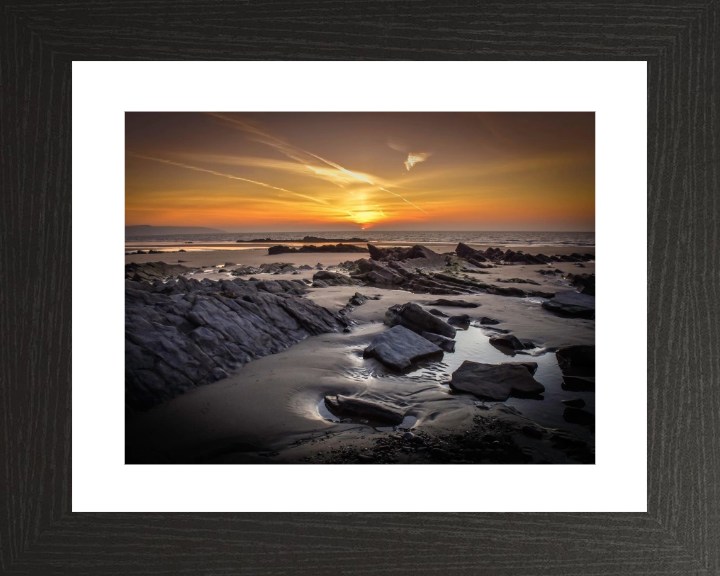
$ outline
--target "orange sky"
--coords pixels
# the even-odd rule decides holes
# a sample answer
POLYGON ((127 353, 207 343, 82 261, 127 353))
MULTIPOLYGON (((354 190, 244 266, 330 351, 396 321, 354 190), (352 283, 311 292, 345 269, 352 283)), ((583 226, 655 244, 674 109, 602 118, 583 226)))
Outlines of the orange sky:
POLYGON ((126 113, 126 225, 205 226, 231 231, 396 230, 475 230, 594 231, 594 113, 126 113))

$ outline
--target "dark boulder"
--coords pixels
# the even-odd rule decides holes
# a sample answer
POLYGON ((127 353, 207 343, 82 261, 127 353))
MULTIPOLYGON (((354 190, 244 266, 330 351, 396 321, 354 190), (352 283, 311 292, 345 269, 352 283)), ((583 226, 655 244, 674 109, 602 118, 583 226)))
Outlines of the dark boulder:
POLYGON ((558 364, 563 372, 571 370, 587 370, 593 373, 595 366, 595 346, 589 345, 573 345, 560 348, 556 351, 556 356, 558 364))
POLYGON ((442 354, 442 349, 425 338, 402 326, 395 326, 375 337, 364 351, 364 357, 372 357, 393 369, 400 371, 410 367, 412 363, 422 359, 442 354))
POLYGON ((524 350, 525 348, 522 342, 515 336, 511 334, 506 334, 504 335, 492 336, 490 339, 490 343, 495 346, 512 350, 516 351, 519 350, 524 350))
POLYGON ((344 396, 339 394, 335 396, 325 396, 324 401, 326 406, 335 416, 342 417, 347 417, 359 419, 365 419, 374 423, 380 423, 392 425, 397 425, 401 424, 404 418, 404 412, 400 407, 378 402, 352 397, 344 396))
POLYGON ((466 328, 470 325, 471 319, 467 314, 452 316, 447 319, 447 323, 454 326, 464 327, 466 328))
POLYGON ((487 364, 465 361, 452 375, 450 385, 452 389, 471 393, 479 398, 490 401, 505 401, 511 396, 517 396, 522 397, 539 395, 545 390, 544 386, 535 380, 526 366, 515 364, 487 364))
POLYGON ((595 297, 572 291, 557 292, 552 299, 542 303, 543 308, 562 316, 582 318, 593 319, 595 315, 595 297))
POLYGON ((455 329, 444 321, 425 310, 415 303, 405 303, 407 304, 393 306, 389 308, 386 314, 388 324, 392 326, 401 325, 418 333, 426 331, 442 335, 450 338, 454 338, 456 333, 455 329))

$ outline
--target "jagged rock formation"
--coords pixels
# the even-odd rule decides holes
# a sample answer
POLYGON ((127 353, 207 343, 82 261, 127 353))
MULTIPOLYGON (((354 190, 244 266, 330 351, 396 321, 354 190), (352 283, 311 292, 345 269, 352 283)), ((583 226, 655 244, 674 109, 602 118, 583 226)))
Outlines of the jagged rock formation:
POLYGON ((543 254, 532 255, 526 254, 522 251, 515 251, 508 249, 504 252, 498 248, 489 248, 484 251, 476 250, 463 243, 459 243, 456 249, 456 255, 479 267, 484 267, 483 263, 490 262, 518 263, 531 264, 545 264, 551 262, 581 262, 594 260, 594 255, 588 254, 583 255, 576 253, 569 255, 561 255, 547 256, 543 254))
POLYGON ((589 274, 585 273, 581 274, 576 274, 568 273, 565 277, 565 279, 570 281, 573 285, 577 287, 579 292, 586 295, 595 296, 595 274, 589 274))
POLYGON ((126 381, 126 404, 133 408, 145 409, 169 399, 197 386, 224 378, 230 371, 254 359, 281 351, 311 335, 342 330, 346 324, 343 318, 302 297, 306 290, 304 282, 286 280, 246 281, 240 279, 213 281, 206 278, 200 282, 180 276, 176 280, 148 282, 126 281, 125 295, 126 381))
POLYGON ((147 281, 162 280, 167 278, 184 274, 193 271, 193 269, 180 265, 167 264, 163 262, 150 262, 142 264, 134 263, 129 263, 125 265, 125 278, 129 280, 140 281, 144 280, 147 281))
POLYGON ((302 246, 299 248, 290 247, 285 245, 281 245, 273 246, 268 249, 268 254, 273 255, 285 253, 361 253, 366 252, 366 249, 352 244, 344 244, 340 243, 335 245, 323 245, 319 246, 311 245, 302 246))
POLYGON ((351 277, 369 284, 403 289, 418 293, 427 293, 437 295, 457 295, 479 293, 486 293, 517 297, 536 296, 551 298, 554 294, 540 291, 526 291, 516 287, 503 287, 485 283, 469 277, 461 277, 453 274, 420 268, 413 265, 417 261, 412 259, 403 261, 393 260, 386 262, 379 262, 375 260, 361 259, 353 263, 346 262, 342 265, 351 272, 351 277))

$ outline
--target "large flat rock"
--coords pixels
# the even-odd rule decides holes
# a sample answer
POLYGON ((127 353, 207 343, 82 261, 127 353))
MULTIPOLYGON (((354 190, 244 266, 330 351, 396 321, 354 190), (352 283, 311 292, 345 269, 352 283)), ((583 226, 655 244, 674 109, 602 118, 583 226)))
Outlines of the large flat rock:
POLYGON ((565 291, 556 293, 554 297, 550 300, 543 302, 542 306, 548 310, 562 316, 575 317, 593 319, 595 315, 595 297, 573 291, 565 291))
POLYGON ((334 414, 339 417, 361 418, 380 423, 395 425, 402 423, 404 416, 404 411, 400 408, 396 406, 378 402, 353 397, 343 396, 338 394, 337 396, 326 396, 324 400, 326 407, 334 414))
POLYGON ((530 367, 520 363, 488 364, 466 361, 453 373, 450 384, 451 388, 458 391, 468 392, 484 400, 495 401, 505 401, 511 396, 521 397, 536 396, 545 390, 544 386, 533 378, 530 367))
POLYGON ((406 328, 398 325, 377 336, 364 351, 364 357, 373 357, 389 367, 399 371, 403 370, 411 366, 413 362, 436 355, 442 354, 442 349, 425 338, 406 328))

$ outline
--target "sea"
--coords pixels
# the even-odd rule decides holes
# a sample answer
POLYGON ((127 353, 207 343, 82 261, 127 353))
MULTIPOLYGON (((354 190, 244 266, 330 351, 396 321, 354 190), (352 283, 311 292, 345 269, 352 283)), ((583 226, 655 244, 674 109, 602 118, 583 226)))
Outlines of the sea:
POLYGON ((133 248, 147 245, 162 246, 177 244, 233 244, 237 246, 239 240, 246 242, 256 240, 263 242, 268 238, 280 242, 294 243, 306 236, 311 236, 329 239, 348 240, 358 237, 371 242, 435 243, 441 244, 461 242, 471 244, 491 245, 498 247, 529 246, 537 245, 548 246, 578 246, 595 247, 595 232, 511 232, 451 231, 356 231, 260 232, 238 233, 163 235, 126 236, 126 248, 133 248))

